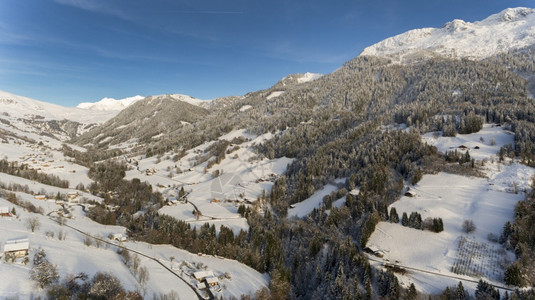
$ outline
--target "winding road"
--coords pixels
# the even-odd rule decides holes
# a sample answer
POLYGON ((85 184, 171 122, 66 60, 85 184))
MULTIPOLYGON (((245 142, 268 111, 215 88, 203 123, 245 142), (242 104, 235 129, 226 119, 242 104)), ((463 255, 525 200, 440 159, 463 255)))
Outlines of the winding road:
MULTIPOLYGON (((113 243, 107 240, 97 237, 91 235, 79 229, 67 224, 66 223, 62 224, 54 217, 49 216, 51 220, 52 220, 63 226, 67 227, 84 235, 90 237, 94 239, 115 247, 127 250, 149 259, 157 263, 172 274, 184 282, 197 296, 199 300, 206 300, 207 298, 203 297, 195 287, 190 283, 161 262, 160 260, 137 250, 131 249, 127 247, 113 243)), ((209 290, 208 295, 209 295, 208 299, 212 300, 214 297, 213 295, 209 290)))

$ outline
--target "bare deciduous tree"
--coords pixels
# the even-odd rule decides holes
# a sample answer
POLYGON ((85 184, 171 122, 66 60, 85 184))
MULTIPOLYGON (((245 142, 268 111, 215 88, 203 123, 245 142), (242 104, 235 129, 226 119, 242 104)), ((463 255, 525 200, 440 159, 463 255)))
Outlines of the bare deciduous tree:
POLYGON ((473 233, 476 229, 476 227, 473 221, 471 220, 464 220, 462 227, 463 231, 469 234, 469 233, 473 233))
POLYGON ((27 228, 31 230, 33 232, 38 229, 41 225, 39 218, 34 216, 27 219, 26 224, 27 224, 27 228))

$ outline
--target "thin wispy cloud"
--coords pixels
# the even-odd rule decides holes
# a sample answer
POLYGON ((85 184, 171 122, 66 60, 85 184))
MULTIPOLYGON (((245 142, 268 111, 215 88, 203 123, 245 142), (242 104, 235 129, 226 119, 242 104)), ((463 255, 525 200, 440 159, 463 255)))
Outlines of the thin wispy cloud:
POLYGON ((212 10, 198 10, 200 11, 192 10, 171 10, 171 12, 181 14, 243 14, 243 12, 241 11, 232 11, 212 10))
POLYGON ((118 8, 111 5, 109 1, 87 0, 53 0, 57 3, 70 6, 77 7, 77 8, 93 12, 98 13, 106 14, 118 17, 125 20, 133 20, 133 16, 129 15, 123 10, 118 8))

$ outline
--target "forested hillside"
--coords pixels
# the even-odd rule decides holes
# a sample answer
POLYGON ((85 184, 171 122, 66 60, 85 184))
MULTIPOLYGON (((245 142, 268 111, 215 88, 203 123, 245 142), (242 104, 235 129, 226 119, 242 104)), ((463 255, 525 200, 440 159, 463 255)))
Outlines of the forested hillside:
MULTIPOLYGON (((421 134, 430 131, 443 131, 444 135, 477 132, 485 122, 507 125, 515 134, 515 145, 501 150, 501 155, 520 156, 526 164, 532 165, 535 152, 535 107, 528 93, 528 82, 518 74, 533 72, 533 52, 526 50, 498 56, 482 61, 436 57, 406 65, 394 64, 386 58, 360 56, 350 61, 333 73, 303 84, 282 85, 229 100, 226 104, 211 108, 209 112, 199 109, 189 121, 192 125, 178 126, 180 119, 154 117, 146 120, 146 131, 162 125, 167 135, 155 140, 148 134, 138 136, 143 154, 154 155, 173 150, 177 153, 212 140, 235 129, 245 129, 252 134, 275 133, 273 138, 255 147, 258 156, 272 159, 282 157, 296 158, 285 173, 277 179, 271 192, 266 195, 271 208, 262 215, 248 209, 242 211, 248 218, 250 230, 235 237, 222 230, 217 238, 214 228, 207 227, 198 232, 184 223, 154 213, 161 204, 157 197, 143 218, 131 219, 134 210, 121 208, 111 222, 127 226, 135 237, 155 243, 170 243, 194 252, 203 251, 236 259, 271 275, 271 291, 273 299, 347 299, 372 298, 376 295, 395 299, 410 297, 414 291, 401 289, 391 272, 373 272, 361 250, 379 220, 389 220, 387 206, 398 199, 405 184, 418 182, 423 173, 443 170, 464 174, 477 174, 474 164, 462 164, 464 158, 438 155, 435 148, 422 143, 421 134), (324 205, 302 220, 287 219, 286 214, 290 205, 304 200, 328 183, 338 185, 338 190, 324 199, 324 205), (331 206, 332 201, 345 197, 345 204, 338 208, 331 206), (389 129, 389 125, 404 123, 408 130, 389 129), (347 193, 356 187, 361 188, 358 195, 347 193), (461 162, 453 166, 445 162, 461 162)), ((530 258, 529 239, 519 228, 527 225, 525 204, 518 207, 518 219, 509 238, 523 261, 530 258)), ((126 111, 93 132, 77 139, 78 143, 104 143, 100 138, 108 126, 126 118, 126 111)), ((125 141, 130 133, 118 130, 115 141, 125 141)), ((514 266, 518 269, 528 268, 531 264, 519 263, 514 266)), ((532 277, 518 279, 523 283, 531 283, 532 277)), ((106 192, 100 185, 95 187, 95 192, 106 192)), ((92 211, 93 219, 100 220, 96 211, 92 211)), ((110 203, 119 204, 120 200, 109 199, 110 203)), ((149 208, 147 202, 139 208, 149 208)))

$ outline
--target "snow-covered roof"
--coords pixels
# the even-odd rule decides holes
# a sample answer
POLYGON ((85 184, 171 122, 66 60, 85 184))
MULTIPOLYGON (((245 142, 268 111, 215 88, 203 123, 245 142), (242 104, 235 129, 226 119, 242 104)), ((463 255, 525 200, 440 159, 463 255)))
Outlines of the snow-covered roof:
POLYGON ((116 234, 112 234, 112 238, 119 241, 125 241, 126 239, 125 235, 124 237, 123 234, 119 233, 114 233, 116 234))
POLYGON ((5 245, 4 246, 4 252, 11 252, 24 250, 28 250, 29 248, 29 240, 27 239, 20 239, 16 240, 12 240, 6 241, 5 245))
POLYGON ((195 272, 194 275, 197 280, 200 280, 207 277, 214 277, 213 271, 197 271, 199 272, 195 272))
POLYGON ((0 207, 0 214, 4 214, 9 213, 9 208, 7 207, 0 207))
POLYGON ((219 282, 219 281, 217 277, 206 277, 206 282, 209 284, 215 284, 219 282))

